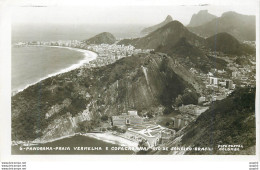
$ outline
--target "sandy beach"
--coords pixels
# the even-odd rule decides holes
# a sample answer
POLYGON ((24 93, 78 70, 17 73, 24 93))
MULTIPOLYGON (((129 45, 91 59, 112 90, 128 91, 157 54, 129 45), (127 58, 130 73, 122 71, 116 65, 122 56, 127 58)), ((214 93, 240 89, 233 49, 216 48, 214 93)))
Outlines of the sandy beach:
POLYGON ((19 141, 14 141, 12 142, 12 146, 19 145, 28 146, 32 146, 40 144, 44 144, 67 138, 70 138, 76 135, 79 135, 88 137, 96 139, 107 143, 116 144, 121 146, 130 147, 138 147, 138 143, 136 142, 131 141, 126 139, 119 136, 113 135, 112 132, 106 132, 102 133, 83 133, 85 134, 76 133, 49 140, 43 140, 37 139, 33 141, 29 142, 19 141))
POLYGON ((116 144, 122 146, 134 147, 138 147, 138 143, 128 140, 119 136, 113 135, 112 132, 106 132, 102 133, 86 133, 82 135, 90 137, 100 140, 101 140, 108 143, 116 144))
POLYGON ((79 62, 68 67, 64 69, 62 69, 54 73, 50 74, 49 74, 46 76, 33 83, 29 84, 25 87, 21 89, 17 90, 15 94, 22 91, 30 86, 35 84, 47 78, 70 71, 78 68, 91 61, 96 59, 98 55, 94 52, 83 49, 68 47, 58 46, 54 46, 36 45, 31 45, 29 46, 41 47, 58 48, 62 48, 77 51, 84 54, 84 59, 79 61, 79 62))
POLYGON ((56 138, 49 140, 44 140, 36 139, 33 141, 28 142, 22 141, 12 141, 12 144, 13 146, 18 145, 31 146, 35 145, 48 143, 63 139, 72 137, 79 134, 75 133, 73 134, 64 136, 57 138, 56 138))

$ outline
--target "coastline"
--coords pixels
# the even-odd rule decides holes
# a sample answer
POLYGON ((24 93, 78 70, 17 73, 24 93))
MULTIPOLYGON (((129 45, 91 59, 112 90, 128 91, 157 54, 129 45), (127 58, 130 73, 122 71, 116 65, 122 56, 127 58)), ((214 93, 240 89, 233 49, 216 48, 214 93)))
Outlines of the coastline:
POLYGON ((106 132, 102 133, 86 133, 81 135, 89 137, 109 143, 116 144, 121 146, 134 147, 138 147, 138 143, 131 141, 116 135, 112 134, 112 132, 106 132))
POLYGON ((24 90, 30 86, 34 85, 41 81, 50 77, 56 76, 56 75, 68 72, 78 68, 91 61, 96 59, 98 55, 98 54, 92 51, 87 50, 83 49, 75 48, 71 47, 55 46, 37 45, 30 45, 28 46, 35 47, 42 47, 59 48, 63 48, 76 51, 83 53, 84 57, 84 58, 77 63, 70 66, 66 68, 60 70, 54 73, 49 74, 46 76, 40 79, 33 83, 31 83, 27 85, 23 88, 18 90, 12 91, 12 96, 24 90))
POLYGON ((80 133, 76 133, 49 140, 43 140, 37 139, 33 141, 29 142, 19 141, 12 141, 12 146, 20 145, 27 146, 32 146, 40 144, 44 144, 60 140, 73 137, 77 135, 84 136, 99 140, 107 143, 114 144, 125 147, 138 147, 138 143, 131 141, 116 135, 112 134, 112 132, 105 132, 101 133, 83 133, 85 134, 80 133))
POLYGON ((36 139, 32 141, 27 142, 23 141, 12 141, 12 146, 21 145, 27 146, 31 146, 35 145, 48 143, 56 141, 67 138, 70 138, 76 135, 80 135, 78 133, 74 133, 74 134, 64 136, 56 138, 49 140, 44 140, 36 139))

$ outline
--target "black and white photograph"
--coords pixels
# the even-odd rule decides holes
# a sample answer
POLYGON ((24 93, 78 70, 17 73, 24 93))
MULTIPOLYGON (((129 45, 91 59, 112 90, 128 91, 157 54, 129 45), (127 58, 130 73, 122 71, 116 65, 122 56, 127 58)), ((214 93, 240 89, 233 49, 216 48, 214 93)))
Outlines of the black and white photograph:
POLYGON ((158 1, 128 1, 118 1, 104 4, 96 2, 70 5, 37 3, 13 4, 10 14, 10 98, 10 131, 4 133, 10 134, 10 145, 11 155, 152 155, 257 155, 257 136, 258 128, 256 112, 256 72, 258 52, 258 23, 259 1, 193 1, 188 3, 162 4, 158 1))

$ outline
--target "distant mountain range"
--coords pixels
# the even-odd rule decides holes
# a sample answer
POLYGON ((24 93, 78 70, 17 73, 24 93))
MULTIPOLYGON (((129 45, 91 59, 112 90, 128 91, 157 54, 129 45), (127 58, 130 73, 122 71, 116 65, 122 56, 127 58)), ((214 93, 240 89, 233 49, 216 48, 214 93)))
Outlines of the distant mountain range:
POLYGON ((169 14, 164 21, 156 25, 146 28, 141 31, 141 34, 148 34, 158 29, 159 28, 160 28, 172 21, 174 20, 172 18, 169 14))
POLYGON ((101 33, 91 38, 84 41, 85 43, 90 44, 112 44, 116 42, 116 38, 112 34, 107 32, 102 32, 104 33, 101 33))
POLYGON ((183 24, 178 21, 174 20, 176 21, 171 21, 171 22, 142 38, 130 39, 123 40, 118 43, 121 44, 130 44, 136 47, 136 48, 145 49, 156 49, 160 46, 165 46, 168 44, 174 45, 176 43, 183 37, 187 39, 186 40, 192 44, 194 44, 198 45, 202 43, 204 43, 204 39, 189 31, 183 24))
POLYGON ((221 17, 216 18, 202 25, 193 27, 188 27, 189 30, 201 36, 205 37, 209 37, 217 33, 225 32, 228 33, 233 36, 240 41, 248 40, 249 41, 255 41, 256 33, 256 20, 255 16, 251 15, 245 15, 234 12, 225 12, 227 13, 223 13, 221 17))
POLYGON ((214 51, 222 52, 226 54, 235 55, 242 55, 248 53, 252 54, 256 51, 251 47, 240 42, 234 37, 230 34, 225 32, 219 33, 205 39, 191 32, 180 22, 175 20, 169 23, 153 32, 144 37, 132 39, 126 39, 122 40, 117 44, 132 45, 137 48, 144 49, 153 49, 157 51, 166 53, 170 55, 176 54, 180 55, 181 52, 182 55, 197 56, 203 56, 203 52, 200 49, 203 47, 208 48, 214 51))
POLYGON ((121 40, 118 44, 132 45, 140 49, 153 49, 157 52, 162 52, 167 54, 175 58, 176 57, 184 63, 189 67, 193 67, 198 69, 206 73, 212 68, 223 69, 227 69, 226 66, 227 63, 221 59, 216 59, 215 57, 207 56, 204 50, 208 50, 220 52, 232 56, 236 55, 253 54, 255 53, 255 49, 245 44, 240 43, 238 40, 231 35, 227 33, 219 33, 210 37, 205 39, 189 31, 183 24, 178 21, 173 21, 151 33, 144 37, 132 39, 121 40))
POLYGON ((214 19, 218 17, 209 13, 208 14, 208 10, 202 10, 200 11, 196 14, 193 14, 189 24, 188 23, 187 27, 194 27, 202 25, 208 22, 213 20, 214 19))
MULTIPOLYGON (((130 110, 137 110, 139 115, 143 117, 153 112, 153 117, 174 111, 173 105, 181 97, 181 104, 198 104, 198 100, 206 86, 201 79, 190 72, 190 68, 196 68, 206 73, 213 68, 228 70, 226 61, 212 56, 209 50, 218 51, 232 55, 240 55, 253 52, 251 48, 239 42, 233 34, 242 37, 246 35, 250 38, 249 31, 253 26, 252 16, 246 16, 231 12, 197 27, 186 28, 183 24, 168 17, 166 24, 160 26, 144 37, 140 38, 121 40, 118 44, 132 45, 141 49, 154 49, 154 52, 133 54, 132 56, 122 58, 111 64, 100 67, 81 67, 65 73, 45 79, 12 96, 12 141, 32 141, 36 139, 40 141, 48 141, 81 132, 81 123, 85 124, 85 132, 90 132, 105 125, 102 118, 115 116, 130 110), (208 31, 213 34, 206 39, 192 33, 205 28, 205 35, 208 31), (216 34, 215 29, 224 29, 216 34)), ((226 98, 220 101, 215 101, 210 107, 195 120, 175 134, 173 142, 174 146, 201 147, 214 147, 220 145, 236 144, 243 145, 242 152, 220 152, 217 147, 212 151, 205 152, 187 151, 186 154, 240 154, 244 151, 250 154, 255 153, 255 97, 255 88, 238 88, 226 98)), ((116 42, 116 38, 110 33, 104 32, 84 41, 87 44, 112 44, 116 42)), ((237 60, 242 63, 247 61, 237 60)))

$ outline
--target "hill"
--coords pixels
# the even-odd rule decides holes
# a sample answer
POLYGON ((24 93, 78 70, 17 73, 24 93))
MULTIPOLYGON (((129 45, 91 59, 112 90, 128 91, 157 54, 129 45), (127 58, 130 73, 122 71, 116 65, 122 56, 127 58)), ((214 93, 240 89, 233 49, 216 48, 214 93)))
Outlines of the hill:
POLYGON ((206 73, 212 69, 210 68, 225 69, 226 69, 227 62, 221 59, 216 60, 215 58, 205 55, 201 49, 189 43, 186 39, 187 38, 182 37, 176 44, 168 44, 164 46, 160 46, 155 50, 166 53, 174 58, 178 59, 178 61, 188 68, 195 68, 205 73, 206 73))
POLYGON ((207 45, 207 41, 193 33, 190 32, 187 28, 177 21, 173 21, 162 27, 157 30, 142 38, 130 39, 120 40, 119 44, 129 45, 133 45, 137 48, 144 49, 153 49, 157 52, 165 53, 178 60, 185 65, 187 69, 193 67, 200 70, 206 74, 212 68, 222 69, 226 69, 226 64, 227 64, 224 60, 220 59, 216 60, 215 58, 208 56, 204 53, 202 49, 210 47, 210 45, 207 45))
POLYGON ((244 44, 242 44, 235 38, 231 35, 227 33, 219 33, 206 39, 207 45, 211 50, 216 51, 222 52, 226 54, 235 55, 251 54, 252 54, 255 52, 253 48, 248 45, 244 44))
POLYGON ((139 54, 129 57, 123 58, 112 64, 106 66, 95 68, 81 68, 46 79, 28 88, 12 97, 12 140, 30 141, 35 139, 44 140, 49 140, 72 134, 78 131, 79 125, 83 122, 88 126, 90 130, 101 125, 101 117, 105 116, 109 117, 123 113, 133 109, 137 111, 141 115, 152 109, 155 114, 159 108, 170 108, 178 95, 185 95, 187 100, 182 102, 196 104, 198 96, 196 92, 200 85, 194 77, 188 71, 181 67, 174 66, 174 60, 170 57, 166 55, 154 54, 139 54))
POLYGON ((190 151, 185 154, 255 154, 255 150, 251 149, 255 147, 256 143, 255 132, 256 134, 255 113, 255 88, 244 88, 235 90, 232 94, 222 101, 218 101, 211 106, 210 109, 200 115, 195 122, 192 123, 185 128, 182 133, 183 135, 179 145, 185 146, 202 147, 212 147, 214 151, 203 151, 205 152, 197 151, 190 151), (218 150, 218 145, 244 145, 239 151, 231 151, 227 152, 218 150))
POLYGON ((217 33, 226 32, 230 34, 240 41, 245 41, 243 40, 251 41, 255 41, 256 37, 256 20, 255 16, 249 15, 244 15, 234 12, 225 12, 227 13, 223 13, 221 17, 216 18, 202 25, 194 27, 189 27, 188 29, 193 32, 201 36, 205 37, 209 37, 217 33))
POLYGON ((145 49, 156 49, 160 46, 165 46, 168 44, 174 45, 176 43, 183 37, 186 38, 187 42, 192 43, 190 44, 197 45, 204 44, 204 39, 190 32, 183 24, 178 21, 173 21, 151 33, 144 37, 140 38, 124 40, 121 41, 117 44, 130 44, 136 47, 136 48, 145 49))
POLYGON ((208 10, 202 10, 200 11, 196 14, 193 14, 189 24, 188 23, 187 27, 194 27, 202 25, 218 17, 209 13, 208 14, 208 10))
POLYGON ((142 32, 140 33, 145 35, 150 33, 158 29, 159 28, 160 28, 172 21, 174 20, 172 18, 169 14, 164 21, 156 25, 146 28, 141 31, 142 32))
POLYGON ((84 41, 85 43, 90 44, 114 44, 116 42, 116 38, 112 34, 107 32, 102 32, 104 33, 101 33, 89 39, 84 41))

